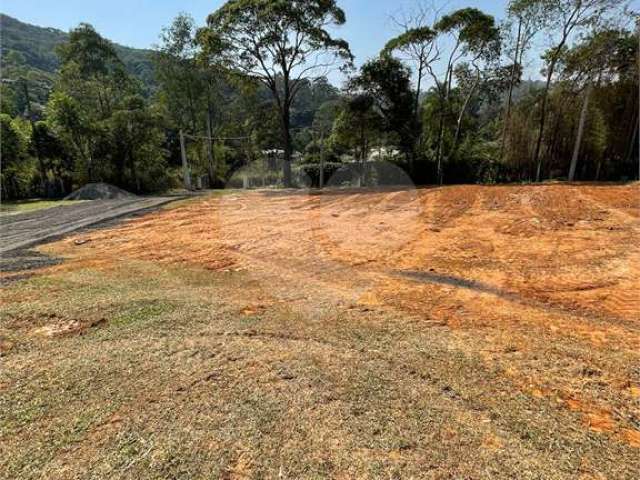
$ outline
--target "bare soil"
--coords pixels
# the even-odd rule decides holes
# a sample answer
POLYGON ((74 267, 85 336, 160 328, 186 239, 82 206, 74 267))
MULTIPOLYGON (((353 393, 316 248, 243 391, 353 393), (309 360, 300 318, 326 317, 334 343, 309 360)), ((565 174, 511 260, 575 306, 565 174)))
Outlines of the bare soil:
POLYGON ((551 185, 531 186, 462 186, 413 190, 298 192, 237 192, 189 201, 106 229, 85 232, 40 248, 40 252, 66 260, 42 269, 38 278, 16 282, 3 292, 1 404, 0 470, 25 478, 51 475, 61 478, 381 478, 638 478, 640 467, 640 185, 551 185))

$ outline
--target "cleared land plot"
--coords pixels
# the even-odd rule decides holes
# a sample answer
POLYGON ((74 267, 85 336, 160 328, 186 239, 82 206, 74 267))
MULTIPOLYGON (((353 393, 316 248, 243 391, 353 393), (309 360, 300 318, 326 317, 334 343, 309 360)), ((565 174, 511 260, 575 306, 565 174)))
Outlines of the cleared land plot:
POLYGON ((83 233, 40 248, 39 252, 66 260, 41 270, 36 277, 12 283, 2 291, 0 395, 0 478, 637 478, 640 471, 640 189, 636 184, 617 186, 565 185, 476 187, 466 186, 410 191, 336 191, 315 195, 287 192, 251 192, 197 199, 106 229, 83 233))

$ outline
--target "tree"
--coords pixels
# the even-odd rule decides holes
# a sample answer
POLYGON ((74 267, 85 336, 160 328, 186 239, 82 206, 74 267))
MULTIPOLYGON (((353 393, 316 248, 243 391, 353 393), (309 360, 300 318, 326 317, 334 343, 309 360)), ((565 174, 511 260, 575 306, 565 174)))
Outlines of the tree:
POLYGON ((420 149, 420 105, 421 89, 423 80, 426 75, 426 67, 438 59, 438 53, 435 42, 437 34, 432 28, 423 24, 421 20, 425 17, 420 17, 417 27, 412 28, 408 24, 404 24, 404 32, 391 40, 386 44, 383 50, 383 55, 390 55, 397 51, 408 61, 412 62, 416 70, 416 86, 414 107, 413 111, 414 119, 414 125, 418 132, 416 135, 417 140, 416 150, 420 149))
POLYGON ((106 122, 125 97, 135 89, 136 85, 127 74, 111 43, 103 38, 89 24, 81 24, 76 28, 70 31, 68 42, 59 46, 57 50, 61 60, 60 74, 47 106, 47 119, 52 129, 70 148, 76 155, 85 170, 85 177, 90 183, 102 177, 103 170, 108 170, 108 165, 103 165, 104 155, 99 155, 97 150, 100 144, 107 141, 106 122))
POLYGON ((156 69, 156 75, 162 92, 161 97, 166 104, 173 120, 177 127, 193 134, 199 133, 199 116, 201 111, 204 87, 202 76, 198 70, 196 62, 197 50, 195 39, 196 26, 192 17, 186 14, 178 14, 169 27, 164 28, 160 36, 161 42, 154 53, 153 58, 156 69))
POLYGON ((70 31, 68 42, 60 45, 57 50, 61 63, 60 79, 55 87, 82 101, 84 107, 90 109, 95 108, 95 117, 102 119, 106 118, 110 115, 115 102, 133 86, 126 72, 124 65, 118 57, 114 47, 110 42, 99 35, 90 24, 81 23, 78 27, 70 31))
POLYGON ((159 114, 147 107, 143 98, 139 95, 134 95, 125 99, 123 108, 116 111, 109 120, 109 127, 112 164, 116 166, 119 183, 128 187, 137 192, 154 191, 165 187, 164 181, 167 175, 162 171, 166 168, 165 155, 160 146, 163 139, 163 122, 159 114))
POLYGON ((40 121, 32 123, 32 148, 40 165, 41 171, 44 170, 46 178, 48 172, 52 172, 54 184, 52 184, 47 180, 47 188, 45 193, 50 197, 53 192, 64 193, 67 189, 65 183, 73 166, 72 160, 65 150, 62 143, 51 130, 46 121, 40 121))
POLYGON ((559 61, 563 79, 571 82, 578 90, 584 91, 584 96, 579 121, 568 177, 568 181, 573 181, 575 177, 580 150, 582 144, 589 107, 594 88, 599 87, 602 82, 610 82, 617 78, 619 68, 617 60, 620 56, 618 50, 624 47, 624 41, 623 32, 610 29, 595 32, 586 37, 583 41, 565 52, 559 61))
POLYGON ((98 139, 99 129, 93 121, 85 115, 85 111, 75 99, 61 92, 54 92, 51 96, 46 108, 47 121, 51 129, 65 144, 70 152, 73 152, 74 156, 80 160, 80 164, 85 170, 87 180, 92 181, 94 177, 94 149, 98 139))
POLYGON ((216 115, 216 104, 221 102, 221 73, 201 64, 200 58, 200 48, 196 39, 197 29, 192 17, 183 13, 177 16, 169 27, 164 29, 161 35, 161 43, 154 55, 154 63, 161 92, 160 98, 166 106, 175 127, 196 136, 202 134, 206 137, 207 169, 210 186, 217 182, 215 171, 212 138, 217 124, 216 115))
POLYGON ((510 50, 510 58, 511 64, 506 105, 504 115, 499 159, 503 160, 507 134, 513 101, 513 91, 515 86, 520 80, 523 70, 523 62, 525 53, 530 45, 532 40, 542 27, 544 20, 545 9, 543 3, 535 0, 511 0, 507 9, 508 19, 506 28, 513 39, 513 34, 512 30, 514 20, 517 25, 514 40, 515 44, 510 50))
POLYGON ((332 25, 341 25, 345 23, 345 15, 334 0, 229 0, 219 9, 210 15, 207 20, 208 26, 199 33, 199 40, 207 55, 213 58, 211 63, 217 65, 219 56, 223 65, 233 71, 260 82, 270 90, 276 102, 281 121, 285 156, 283 167, 284 184, 291 187, 291 163, 292 149, 291 126, 291 107, 305 78, 315 71, 329 68, 338 60, 347 65, 351 63, 352 56, 346 41, 333 38, 326 28, 332 25))
POLYGON ((372 143, 383 134, 384 123, 380 113, 376 111, 374 99, 370 94, 356 94, 345 102, 333 125, 331 142, 337 146, 353 150, 355 158, 360 162, 366 161, 372 143))
MULTIPOLYGON (((0 195, 2 199, 11 198, 19 198, 27 196, 30 191, 30 184, 35 172, 35 167, 29 158, 28 153, 29 139, 26 133, 23 125, 20 125, 20 118, 12 119, 8 114, 0 114, 0 137, 2 140, 1 156, 2 168, 0 178, 0 195)), ((22 123, 27 123, 23 119, 22 123)))
POLYGON ((544 8, 547 32, 554 38, 552 47, 544 55, 546 75, 545 87, 543 91, 540 110, 540 116, 537 140, 533 156, 533 161, 536 166, 536 181, 540 182, 542 165, 541 150, 546 123, 549 92, 556 67, 571 36, 577 29, 596 25, 606 15, 612 14, 616 8, 623 5, 624 0, 537 0, 544 8))
POLYGON ((365 63, 360 70, 360 74, 350 81, 349 88, 355 94, 366 94, 374 102, 373 106, 382 117, 385 129, 393 138, 397 145, 407 158, 411 155, 415 141, 415 129, 413 123, 414 93, 411 88, 411 71, 397 59, 387 56, 382 56, 365 63))
MULTIPOLYGON (((441 18, 434 27, 440 37, 448 37, 450 46, 448 53, 445 57, 445 69, 444 76, 439 78, 432 64, 427 65, 427 70, 433 79, 440 99, 440 119, 439 123, 436 156, 438 182, 443 183, 443 174, 442 163, 444 152, 444 134, 452 89, 457 63, 465 61, 472 66, 476 73, 475 86, 471 91, 473 92, 481 80, 481 71, 482 67, 479 62, 488 63, 498 59, 500 48, 500 36, 493 17, 473 8, 466 8, 455 11, 441 18)), ((456 116, 459 120, 464 114, 469 102, 464 102, 461 109, 456 116)), ((449 150, 447 157, 451 156, 457 145, 457 139, 449 150)), ((438 51, 442 51, 442 47, 437 46, 438 51)))

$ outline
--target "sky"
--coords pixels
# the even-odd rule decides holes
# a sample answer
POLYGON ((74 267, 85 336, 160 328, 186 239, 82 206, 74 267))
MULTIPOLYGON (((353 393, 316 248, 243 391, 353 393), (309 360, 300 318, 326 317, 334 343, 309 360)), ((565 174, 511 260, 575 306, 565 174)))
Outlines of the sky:
MULTIPOLYGON (((204 24, 206 16, 223 4, 224 0, 33 0, 0 0, 0 11, 24 22, 46 27, 52 27, 67 31, 81 22, 91 23, 101 35, 119 44, 139 48, 149 48, 158 42, 159 33, 163 27, 169 25, 174 17, 182 11, 192 15, 198 24, 204 24)), ((345 11, 348 22, 335 33, 349 42, 358 65, 377 54, 389 39, 399 33, 390 18, 410 10, 417 0, 339 0, 339 4, 345 11)), ((468 6, 477 7, 501 20, 504 16, 506 0, 426 0, 438 7, 443 7, 445 12, 468 6)), ((341 80, 336 72, 331 79, 336 84, 341 80)))

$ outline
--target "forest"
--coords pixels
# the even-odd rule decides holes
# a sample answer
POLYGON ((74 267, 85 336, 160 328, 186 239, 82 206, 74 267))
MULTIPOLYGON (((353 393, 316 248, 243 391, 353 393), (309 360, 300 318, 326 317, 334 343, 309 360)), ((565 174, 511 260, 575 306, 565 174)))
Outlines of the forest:
POLYGON ((316 185, 345 163, 365 163, 375 156, 400 167, 415 184, 540 182, 552 179, 574 181, 629 181, 639 178, 639 76, 637 15, 624 0, 511 0, 501 20, 473 7, 437 12, 416 1, 415 8, 396 19, 384 49, 358 67, 347 41, 334 34, 348 20, 336 0, 230 0, 203 20, 182 13, 160 32, 157 46, 151 51, 127 49, 113 44, 88 24, 80 24, 67 34, 56 34, 49 51, 43 53, 37 26, 28 31, 9 30, 11 18, 3 16, 1 107, 2 199, 60 198, 86 183, 104 181, 136 193, 160 192, 182 185, 181 136, 183 132, 192 173, 218 189, 227 185, 235 172, 272 152, 278 152, 278 170, 272 173, 277 185, 295 187, 301 171, 316 185), (338 87, 329 82, 329 72, 340 69, 348 80, 338 87))

